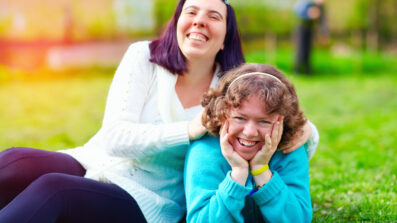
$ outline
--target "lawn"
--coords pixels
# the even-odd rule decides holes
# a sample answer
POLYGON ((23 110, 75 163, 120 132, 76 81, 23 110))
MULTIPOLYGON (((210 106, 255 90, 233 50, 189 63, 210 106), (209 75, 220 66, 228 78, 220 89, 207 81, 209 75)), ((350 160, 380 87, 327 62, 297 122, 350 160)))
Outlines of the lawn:
MULTIPOLYGON (((302 107, 308 117, 318 128, 321 138, 316 154, 310 162, 311 192, 314 211, 313 222, 397 222, 397 164, 396 160, 397 154, 397 76, 388 70, 366 72, 360 69, 353 68, 347 72, 339 72, 335 75, 326 67, 317 75, 311 77, 288 75, 296 86, 302 107)), ((92 69, 78 72, 72 75, 40 75, 32 77, 6 78, 0 79, 0 150, 14 146, 28 146, 50 150, 55 150, 82 145, 100 128, 107 92, 112 76, 113 70, 92 69)), ((247 56, 248 61, 263 62, 261 57, 253 53, 247 56)), ((289 69, 281 64, 280 66, 289 73, 289 69)), ((317 63, 316 67, 321 68, 321 63, 317 63)))

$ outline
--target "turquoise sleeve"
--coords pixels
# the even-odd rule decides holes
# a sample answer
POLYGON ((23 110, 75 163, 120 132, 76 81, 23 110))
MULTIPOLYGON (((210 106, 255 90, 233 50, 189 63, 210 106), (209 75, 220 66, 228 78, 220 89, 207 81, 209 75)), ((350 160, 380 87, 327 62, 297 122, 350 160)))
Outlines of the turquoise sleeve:
POLYGON ((224 158, 220 151, 219 140, 213 137, 208 136, 194 143, 193 143, 188 152, 186 157, 185 170, 185 187, 187 206, 187 222, 201 222, 206 223, 217 222, 243 222, 243 217, 240 210, 243 210, 245 198, 250 190, 238 184, 230 178, 230 166, 224 158))
POLYGON ((270 164, 270 168, 273 174, 272 179, 253 195, 253 197, 260 209, 265 219, 270 222, 311 222, 312 216, 312 211, 309 182, 309 172, 308 160, 304 146, 302 146, 293 152, 286 154, 279 152, 275 153, 270 164))

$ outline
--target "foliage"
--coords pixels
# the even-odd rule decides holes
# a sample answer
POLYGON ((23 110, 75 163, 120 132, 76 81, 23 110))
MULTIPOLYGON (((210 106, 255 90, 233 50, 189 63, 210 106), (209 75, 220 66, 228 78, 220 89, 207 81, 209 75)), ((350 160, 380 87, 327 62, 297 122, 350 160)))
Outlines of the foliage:
POLYGON ((174 11, 177 6, 178 1, 161 0, 157 0, 155 3, 154 8, 156 23, 156 29, 155 31, 157 35, 160 35, 167 24, 167 23, 172 16, 174 11))
POLYGON ((271 8, 264 4, 252 3, 248 3, 242 4, 235 8, 236 14, 237 19, 240 26, 240 30, 243 36, 262 36, 266 33, 269 32, 281 35, 287 35, 291 34, 292 29, 293 25, 292 24, 294 16, 291 11, 292 7, 286 8, 271 8))

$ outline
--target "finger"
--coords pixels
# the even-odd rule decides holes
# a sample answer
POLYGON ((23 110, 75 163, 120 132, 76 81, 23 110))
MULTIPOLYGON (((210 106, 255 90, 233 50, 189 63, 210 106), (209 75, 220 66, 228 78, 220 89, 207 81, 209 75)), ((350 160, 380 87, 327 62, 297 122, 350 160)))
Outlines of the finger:
POLYGON ((278 137, 278 129, 277 131, 279 123, 277 120, 273 125, 272 131, 271 134, 271 145, 277 144, 275 143, 277 142, 275 142, 278 137))
POLYGON ((309 139, 311 134, 311 129, 309 125, 309 127, 310 129, 307 128, 308 124, 306 123, 303 129, 303 132, 304 133, 295 135, 291 141, 288 146, 287 145, 283 151, 284 153, 288 153, 293 151, 300 147, 301 146, 309 139))
POLYGON ((268 150, 272 148, 272 140, 269 134, 268 133, 265 137, 265 148, 268 150))
POLYGON ((284 154, 289 153, 297 149, 299 147, 295 146, 293 146, 288 148, 287 148, 283 150, 282 150, 284 154))
POLYGON ((282 117, 280 119, 282 120, 280 120, 279 135, 280 139, 281 139, 283 131, 284 125, 284 117, 283 116, 279 116, 282 117))
POLYGON ((226 133, 226 126, 225 128, 226 124, 226 123, 221 126, 219 134, 222 139, 223 135, 224 137, 226 133))
POLYGON ((229 137, 230 137, 227 130, 228 129, 228 125, 229 125, 228 121, 224 121, 226 122, 221 126, 220 132, 220 136, 221 144, 222 149, 230 150, 231 145, 230 145, 229 141, 229 137))
POLYGON ((297 140, 293 140, 290 144, 283 149, 283 153, 286 154, 284 153, 289 153, 295 150, 303 144, 302 142, 301 144, 301 142, 297 140))
POLYGON ((280 126, 280 122, 278 120, 274 125, 272 131, 272 132, 271 138, 272 148, 274 147, 278 148, 277 147, 280 141, 281 136, 280 135, 280 129, 279 131, 280 126))
POLYGON ((224 136, 228 135, 228 132, 229 122, 226 120, 221 127, 220 132, 220 136, 224 136))

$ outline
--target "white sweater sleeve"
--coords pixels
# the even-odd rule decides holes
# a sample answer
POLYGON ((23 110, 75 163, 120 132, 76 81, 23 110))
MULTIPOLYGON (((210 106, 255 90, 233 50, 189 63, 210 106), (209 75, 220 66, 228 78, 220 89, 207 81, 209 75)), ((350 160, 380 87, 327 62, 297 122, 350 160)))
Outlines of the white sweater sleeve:
POLYGON ((316 150, 319 143, 319 133, 316 127, 313 123, 308 120, 308 122, 312 130, 312 135, 308 140, 306 144, 307 144, 307 148, 306 148, 308 159, 310 160, 313 156, 316 150))
POLYGON ((149 62, 149 55, 148 42, 139 42, 131 45, 125 54, 116 72, 110 88, 107 100, 103 124, 101 129, 104 143, 107 151, 110 155, 125 157, 132 157, 137 158, 153 154, 174 146, 189 144, 187 126, 187 122, 178 122, 166 124, 139 123, 142 111, 152 87, 155 87, 155 83, 154 65, 149 62))

